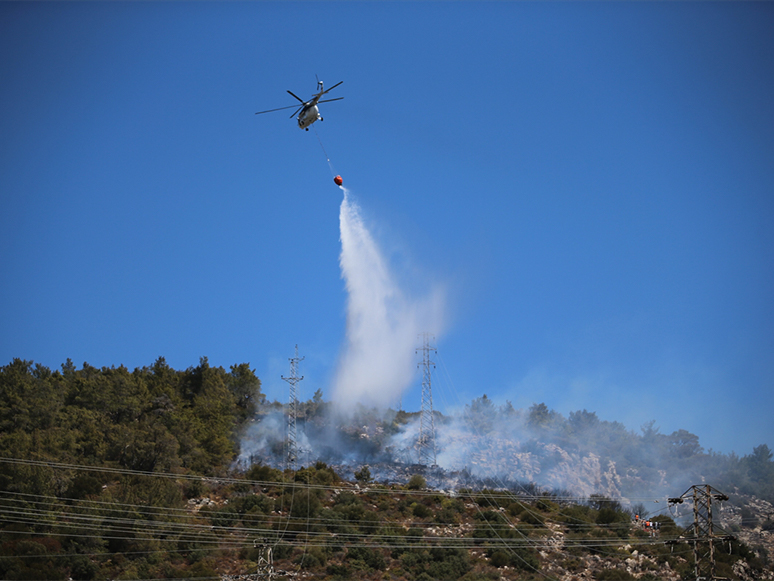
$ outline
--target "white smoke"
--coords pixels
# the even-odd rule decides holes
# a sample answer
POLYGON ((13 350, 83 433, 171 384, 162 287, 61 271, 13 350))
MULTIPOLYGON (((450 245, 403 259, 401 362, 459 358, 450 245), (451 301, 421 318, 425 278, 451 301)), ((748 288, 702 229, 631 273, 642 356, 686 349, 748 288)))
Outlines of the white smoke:
POLYGON ((261 417, 259 421, 250 425, 240 443, 240 454, 236 462, 237 466, 248 467, 256 460, 262 461, 283 450, 284 438, 286 427, 286 417, 280 412, 274 412, 261 417))
POLYGON ((339 407, 347 409, 358 403, 382 408, 396 403, 415 375, 417 361, 415 351, 418 346, 418 335, 424 332, 439 333, 444 301, 441 291, 435 290, 422 297, 410 297, 398 284, 395 276, 362 218, 359 207, 350 197, 348 190, 341 188, 345 193, 340 209, 340 229, 341 245, 340 266, 348 294, 347 309, 347 340, 334 383, 333 399, 339 407))

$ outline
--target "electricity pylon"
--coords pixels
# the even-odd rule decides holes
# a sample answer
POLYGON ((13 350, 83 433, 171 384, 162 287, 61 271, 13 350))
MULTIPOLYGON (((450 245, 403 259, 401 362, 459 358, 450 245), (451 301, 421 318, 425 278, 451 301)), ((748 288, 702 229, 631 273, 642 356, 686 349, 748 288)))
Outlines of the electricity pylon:
POLYGON ((694 485, 685 492, 681 497, 669 498, 669 504, 680 504, 687 500, 693 500, 694 523, 685 528, 678 539, 671 542, 687 542, 693 544, 695 564, 695 575, 696 581, 706 581, 726 579, 715 575, 716 570, 715 555, 715 541, 731 541, 734 537, 714 526, 712 511, 712 500, 721 501, 728 500, 728 496, 718 491, 709 485, 694 485))
POLYGON ((421 347, 416 350, 417 353, 422 352, 422 363, 418 364, 423 370, 419 439, 417 444, 420 464, 427 466, 437 466, 435 440, 435 434, 431 384, 431 365, 434 369, 435 365, 430 359, 430 351, 437 353, 437 350, 430 346, 430 337, 429 333, 422 333, 423 343, 421 347))
POLYGON ((298 346, 296 343, 295 350, 295 357, 289 358, 290 364, 290 377, 280 376, 290 385, 289 406, 287 421, 287 452, 286 461, 288 469, 295 470, 298 457, 298 453, 296 429, 298 403, 297 394, 297 385, 304 377, 298 377, 298 365, 304 358, 298 358, 298 346))
POLYGON ((254 548, 261 548, 261 553, 257 562, 257 568, 255 576, 258 579, 267 579, 271 581, 275 578, 275 571, 273 565, 273 552, 272 547, 263 540, 259 546, 256 539, 254 542, 254 548))

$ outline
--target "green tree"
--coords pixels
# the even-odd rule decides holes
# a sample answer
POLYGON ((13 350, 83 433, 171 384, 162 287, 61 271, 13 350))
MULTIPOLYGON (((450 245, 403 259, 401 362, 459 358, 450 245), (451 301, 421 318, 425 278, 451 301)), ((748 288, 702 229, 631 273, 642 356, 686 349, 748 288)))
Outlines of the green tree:
POLYGON ((491 399, 485 394, 480 397, 475 399, 469 404, 465 406, 465 418, 472 430, 479 432, 486 433, 492 430, 497 416, 497 411, 491 399))
POLYGON ((412 475, 407 484, 407 488, 410 490, 419 490, 425 488, 427 484, 425 479, 422 475, 418 474, 412 475))
POLYGON ((742 461, 747 471, 748 477, 753 483, 760 484, 770 484, 774 479, 774 462, 772 462, 773 453, 766 444, 761 444, 753 449, 753 453, 743 457, 742 461))
POLYGON ((600 422, 595 412, 589 412, 585 409, 581 411, 570 412, 568 421, 571 431, 576 435, 585 433, 593 429, 597 428, 600 422))
POLYGON ((354 475, 355 479, 359 482, 366 484, 372 480, 372 479, 369 467, 367 465, 363 465, 360 470, 355 472, 354 475))
POLYGON ((679 458, 688 458, 702 453, 703 449, 699 444, 699 440, 698 436, 682 429, 674 432, 668 437, 668 441, 672 454, 679 458))
POLYGON ((534 429, 541 429, 543 430, 551 428, 557 421, 561 417, 558 413, 549 409, 545 403, 541 403, 539 404, 534 404, 528 409, 527 425, 534 429))
POLYGON ((239 420, 242 422, 254 416, 258 406, 262 405, 265 400, 265 396, 261 391, 261 383, 247 363, 230 366, 231 371, 227 379, 227 385, 229 390, 233 396, 238 409, 239 420))

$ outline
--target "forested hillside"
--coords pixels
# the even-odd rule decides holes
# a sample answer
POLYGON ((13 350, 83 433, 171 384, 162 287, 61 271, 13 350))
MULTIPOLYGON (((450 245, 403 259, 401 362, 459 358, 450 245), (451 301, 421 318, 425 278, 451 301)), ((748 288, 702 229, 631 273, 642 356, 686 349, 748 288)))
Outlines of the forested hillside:
MULTIPOLYGON (((189 472, 205 475, 217 474, 228 468, 238 449, 239 431, 263 401, 259 381, 247 364, 233 365, 228 373, 223 368, 210 366, 204 357, 197 367, 179 371, 170 368, 162 357, 151 366, 128 371, 125 367, 97 369, 86 364, 78 371, 69 359, 59 372, 18 359, 1 369, 0 379, 0 455, 20 458, 49 459, 98 466, 116 466, 140 471, 189 472)), ((2 470, 3 489, 8 481, 19 480, 17 472, 2 470)), ((41 488, 37 492, 59 493, 63 490, 41 488)))
MULTIPOLYGON (((213 578, 265 570, 270 548, 275 567, 286 577, 388 579, 579 579, 582 572, 594 570, 594 579, 689 579, 692 551, 684 543, 668 549, 663 541, 677 537, 680 528, 666 512, 651 515, 661 525, 657 533, 632 519, 642 506, 621 504, 620 499, 550 488, 496 478, 480 479, 467 468, 455 474, 457 491, 442 492, 427 483, 449 482, 452 475, 400 463, 397 441, 411 448, 409 433, 415 414, 361 409, 347 422, 336 423, 320 392, 301 406, 300 429, 320 446, 321 455, 296 472, 282 468, 283 425, 271 421, 282 416, 283 405, 265 401, 258 379, 247 364, 212 368, 206 359, 184 371, 173 370, 160 358, 152 366, 135 369, 76 367, 69 361, 56 371, 18 359, 0 369, 0 577, 7 579, 108 579, 213 578), (385 482, 384 464, 406 477, 385 482), (236 463, 249 444, 252 463, 236 463)), ((704 452, 691 433, 660 434, 649 424, 638 435, 583 410, 565 418, 538 403, 527 411, 495 406, 484 395, 466 407, 463 427, 460 418, 438 416, 439 431, 468 441, 472 461, 487 459, 493 447, 540 461, 545 472, 562 465, 564 458, 593 453, 637 474, 633 481, 643 486, 658 474, 656 452, 664 454, 677 470, 691 470, 691 477, 710 474, 713 484, 729 492, 771 497, 772 463, 769 448, 763 444, 745 457, 704 452), (530 427, 531 440, 507 443, 503 425, 530 427)), ((734 541, 719 554, 719 573, 739 578, 738 569, 765 579, 765 549, 751 549, 734 541)), ((772 519, 738 509, 734 527, 758 527, 768 535, 772 519)))

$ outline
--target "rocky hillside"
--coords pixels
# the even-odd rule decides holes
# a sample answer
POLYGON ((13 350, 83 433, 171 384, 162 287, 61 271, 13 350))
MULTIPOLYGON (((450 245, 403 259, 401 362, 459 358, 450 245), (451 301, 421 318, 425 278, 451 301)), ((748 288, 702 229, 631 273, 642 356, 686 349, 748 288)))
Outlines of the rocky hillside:
MULTIPOLYGON (((490 580, 693 579, 693 549, 679 538, 684 526, 665 514, 638 518, 615 500, 596 495, 582 501, 553 494, 474 488, 443 492, 428 487, 425 477, 414 473, 405 484, 384 485, 371 482, 368 466, 357 471, 357 482, 344 481, 325 463, 287 473, 260 464, 246 474, 206 479, 169 474, 98 471, 77 466, 47 463, 45 468, 54 479, 74 475, 81 493, 58 498, 5 492, 0 503, 3 519, 0 571, 4 579, 64 579, 263 578, 271 569, 279 579, 490 580)), ((770 543, 771 504, 755 499, 738 497, 718 511, 718 524, 734 532, 739 540, 717 546, 717 575, 735 579, 774 579, 765 549, 770 543)))
MULTIPOLYGON (((710 482, 719 489, 734 490, 774 502, 774 464, 771 450, 763 443, 746 456, 729 455, 703 450, 697 436, 684 430, 662 435, 652 421, 636 433, 619 423, 600 420, 593 412, 577 411, 566 417, 538 403, 525 410, 516 410, 508 404, 499 407, 483 395, 454 415, 435 414, 437 464, 447 474, 459 474, 506 485, 517 482, 538 484, 542 489, 567 490, 578 496, 601 494, 620 499, 639 498, 666 499, 680 494, 694 483, 710 482)), ((419 414, 361 408, 350 415, 340 417, 331 405, 319 398, 301 405, 298 423, 299 447, 305 463, 323 461, 352 473, 359 465, 371 464, 376 480, 391 480, 394 470, 404 470, 418 462, 419 414)), ((240 463, 246 469, 254 459, 280 468, 285 463, 284 406, 275 403, 259 409, 258 414, 249 424, 240 442, 240 463)))
POLYGON ((245 363, 225 370, 202 361, 198 367, 176 372, 159 359, 152 367, 137 369, 63 366, 60 373, 19 359, 0 370, 0 576, 5 579, 65 580, 207 578, 248 575, 255 580, 272 568, 286 578, 424 580, 543 579, 691 579, 693 551, 679 536, 691 518, 667 508, 665 500, 695 483, 709 482, 732 497, 716 512, 719 525, 737 538, 717 549, 718 575, 736 579, 770 579, 773 462, 766 444, 741 457, 704 452, 695 436, 683 431, 663 436, 650 424, 636 434, 583 410, 565 418, 540 403, 525 411, 492 404, 485 396, 473 401, 460 416, 436 416, 438 468, 415 466, 418 414, 360 409, 343 419, 318 394, 299 408, 299 471, 285 470, 284 406, 264 401, 257 378, 245 363))
MULTIPOLYGON (((731 496, 730 502, 724 505, 718 514, 721 527, 732 534, 749 548, 766 563, 766 567, 769 571, 774 570, 774 506, 770 502, 751 496, 735 494, 731 496)), ((738 578, 744 580, 756 579, 752 572, 743 567, 738 570, 738 578)))

